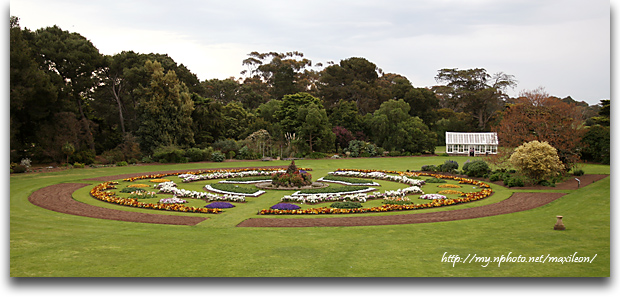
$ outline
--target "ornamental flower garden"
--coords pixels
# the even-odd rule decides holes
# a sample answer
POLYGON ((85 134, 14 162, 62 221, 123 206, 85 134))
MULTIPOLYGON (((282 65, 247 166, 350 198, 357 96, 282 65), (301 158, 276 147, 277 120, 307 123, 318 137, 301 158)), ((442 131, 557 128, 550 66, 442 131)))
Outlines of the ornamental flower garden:
MULTIPOLYGON (((352 214, 427 209, 476 201, 490 196, 493 192, 487 183, 461 177, 421 172, 405 172, 382 170, 339 169, 316 181, 329 182, 329 187, 294 191, 280 198, 279 202, 266 204, 264 209, 259 210, 258 215, 307 215, 330 214, 352 214), (380 192, 381 183, 387 181, 406 185, 398 189, 384 189, 380 192), (451 180, 458 184, 447 183, 441 184, 427 183, 425 179, 433 179, 451 180)), ((127 178, 122 182, 104 182, 94 187, 90 192, 91 196, 99 200, 120 205, 147 209, 212 214, 218 214, 255 200, 266 192, 257 188, 253 185, 282 177, 287 174, 287 168, 247 168, 234 170, 228 169, 165 173, 127 178), (211 181, 207 185, 198 181, 211 181)), ((294 175, 307 174, 303 179, 311 180, 310 169, 296 168, 294 175)))

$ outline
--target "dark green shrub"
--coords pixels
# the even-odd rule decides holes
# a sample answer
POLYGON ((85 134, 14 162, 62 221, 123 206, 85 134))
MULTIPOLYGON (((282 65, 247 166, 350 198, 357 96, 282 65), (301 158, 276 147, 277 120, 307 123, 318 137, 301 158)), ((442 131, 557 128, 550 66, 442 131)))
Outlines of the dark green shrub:
POLYGON ((153 159, 160 162, 164 161, 168 163, 180 163, 187 162, 187 158, 185 158, 185 151, 176 146, 172 145, 170 146, 165 146, 159 147, 154 151, 153 155, 153 159))
POLYGON ((393 150, 395 151, 390 151, 388 155, 389 156, 394 157, 398 156, 402 156, 401 152, 397 150, 393 150))
POLYGON ((236 156, 236 152, 231 150, 232 151, 228 151, 227 153, 227 157, 228 159, 232 159, 236 156))
POLYGON ((305 157, 312 159, 321 159, 326 157, 327 155, 325 153, 317 152, 312 152, 307 156, 305 157))
POLYGON ((362 204, 358 202, 335 202, 331 204, 330 207, 335 208, 346 209, 350 209, 361 208, 362 206, 362 204))
POLYGON ((213 143, 212 146, 215 149, 219 150, 223 153, 227 153, 230 151, 237 151, 239 150, 239 146, 235 140, 231 139, 227 139, 223 140, 219 140, 213 143))
POLYGON ((581 176, 585 174, 585 172, 581 169, 577 169, 573 171, 573 175, 576 176, 581 176))
POLYGON ((12 169, 14 173, 23 173, 27 171, 27 167, 22 165, 16 164, 18 165, 13 166, 12 169))
POLYGON ((258 153, 256 153, 250 149, 246 146, 243 146, 243 147, 239 149, 237 156, 238 159, 242 159, 253 160, 261 158, 261 155, 258 153))
POLYGON ((547 180, 542 180, 542 181, 538 183, 542 186, 555 187, 555 183, 553 182, 554 181, 550 182, 547 180))
POLYGON ((471 177, 484 177, 490 172, 490 168, 486 162, 482 160, 476 160, 474 161, 465 163, 462 168, 465 174, 471 177))
POLYGON ((349 142, 349 146, 344 150, 344 153, 349 152, 351 157, 367 157, 376 156, 379 152, 380 149, 374 144, 358 140, 353 140, 349 142))
POLYGON ((207 160, 207 157, 205 157, 205 150, 198 148, 190 148, 185 151, 186 158, 187 156, 190 162, 199 162, 207 160))
POLYGON ((89 149, 87 150, 83 150, 76 153, 72 155, 70 159, 71 161, 81 163, 85 165, 94 163, 96 155, 95 156, 95 152, 89 149))
POLYGON ((456 161, 448 160, 443 163, 440 168, 442 172, 445 172, 452 173, 456 170, 457 170, 459 166, 457 162, 456 161))
POLYGON ((509 187, 523 187, 524 185, 523 179, 521 177, 515 176, 508 176, 508 178, 504 180, 504 184, 509 187))
POLYGON ((124 153, 119 149, 117 148, 105 151, 100 155, 102 159, 101 163, 106 164, 112 164, 117 162, 122 161, 126 158, 125 157, 124 153))
POLYGON ((446 180, 434 177, 430 177, 432 178, 425 180, 426 183, 446 183, 446 180))
POLYGON ((489 178, 490 181, 499 181, 503 180, 502 175, 504 174, 502 173, 494 173, 490 175, 489 178))
POLYGON ((428 171, 432 172, 437 171, 437 167, 434 165, 424 165, 421 167, 421 171, 428 171))
POLYGON ((211 157, 211 161, 218 162, 223 162, 225 159, 225 155, 220 152, 219 150, 217 151, 212 152, 211 157))

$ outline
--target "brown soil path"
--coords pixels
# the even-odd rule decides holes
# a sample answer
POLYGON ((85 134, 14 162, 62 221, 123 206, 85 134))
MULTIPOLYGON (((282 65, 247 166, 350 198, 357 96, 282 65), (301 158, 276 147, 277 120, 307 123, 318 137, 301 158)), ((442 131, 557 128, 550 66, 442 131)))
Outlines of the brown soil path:
POLYGON ((75 215, 104 219, 133 222, 161 224, 180 225, 195 225, 209 218, 203 217, 179 216, 153 214, 123 211, 95 206, 76 201, 72 197, 73 192, 81 188, 90 185, 79 183, 64 183, 50 186, 40 189, 31 194, 28 199, 32 203, 43 208, 58 212, 75 215))
POLYGON ((388 225, 421 223, 440 222, 478 218, 511 213, 528 210, 547 204, 565 195, 564 193, 515 193, 510 197, 503 201, 488 205, 477 207, 448 211, 386 216, 341 217, 330 218, 295 219, 255 218, 249 219, 239 224, 238 227, 324 227, 347 226, 365 226, 388 225))

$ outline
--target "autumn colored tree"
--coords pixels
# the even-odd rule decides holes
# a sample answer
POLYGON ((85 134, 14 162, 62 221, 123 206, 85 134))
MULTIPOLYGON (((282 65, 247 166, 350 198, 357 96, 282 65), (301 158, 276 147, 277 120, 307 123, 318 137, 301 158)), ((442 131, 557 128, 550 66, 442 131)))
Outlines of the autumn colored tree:
POLYGON ((562 101, 546 93, 542 87, 534 90, 521 92, 520 97, 516 99, 514 104, 508 105, 501 116, 501 120, 498 125, 493 127, 493 131, 497 131, 501 147, 516 147, 524 143, 535 140, 547 142, 556 149, 561 160, 569 167, 578 159, 577 155, 581 137, 584 129, 582 125, 583 119, 579 107, 562 101))

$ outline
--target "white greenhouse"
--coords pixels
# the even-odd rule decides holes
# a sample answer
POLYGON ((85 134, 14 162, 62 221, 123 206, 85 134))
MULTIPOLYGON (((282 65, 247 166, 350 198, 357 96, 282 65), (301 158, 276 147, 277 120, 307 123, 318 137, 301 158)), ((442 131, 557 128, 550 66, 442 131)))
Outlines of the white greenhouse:
POLYGON ((488 154, 497 154, 498 143, 497 132, 446 132, 446 153, 451 154, 460 154, 471 155, 472 150, 475 155, 488 154))

